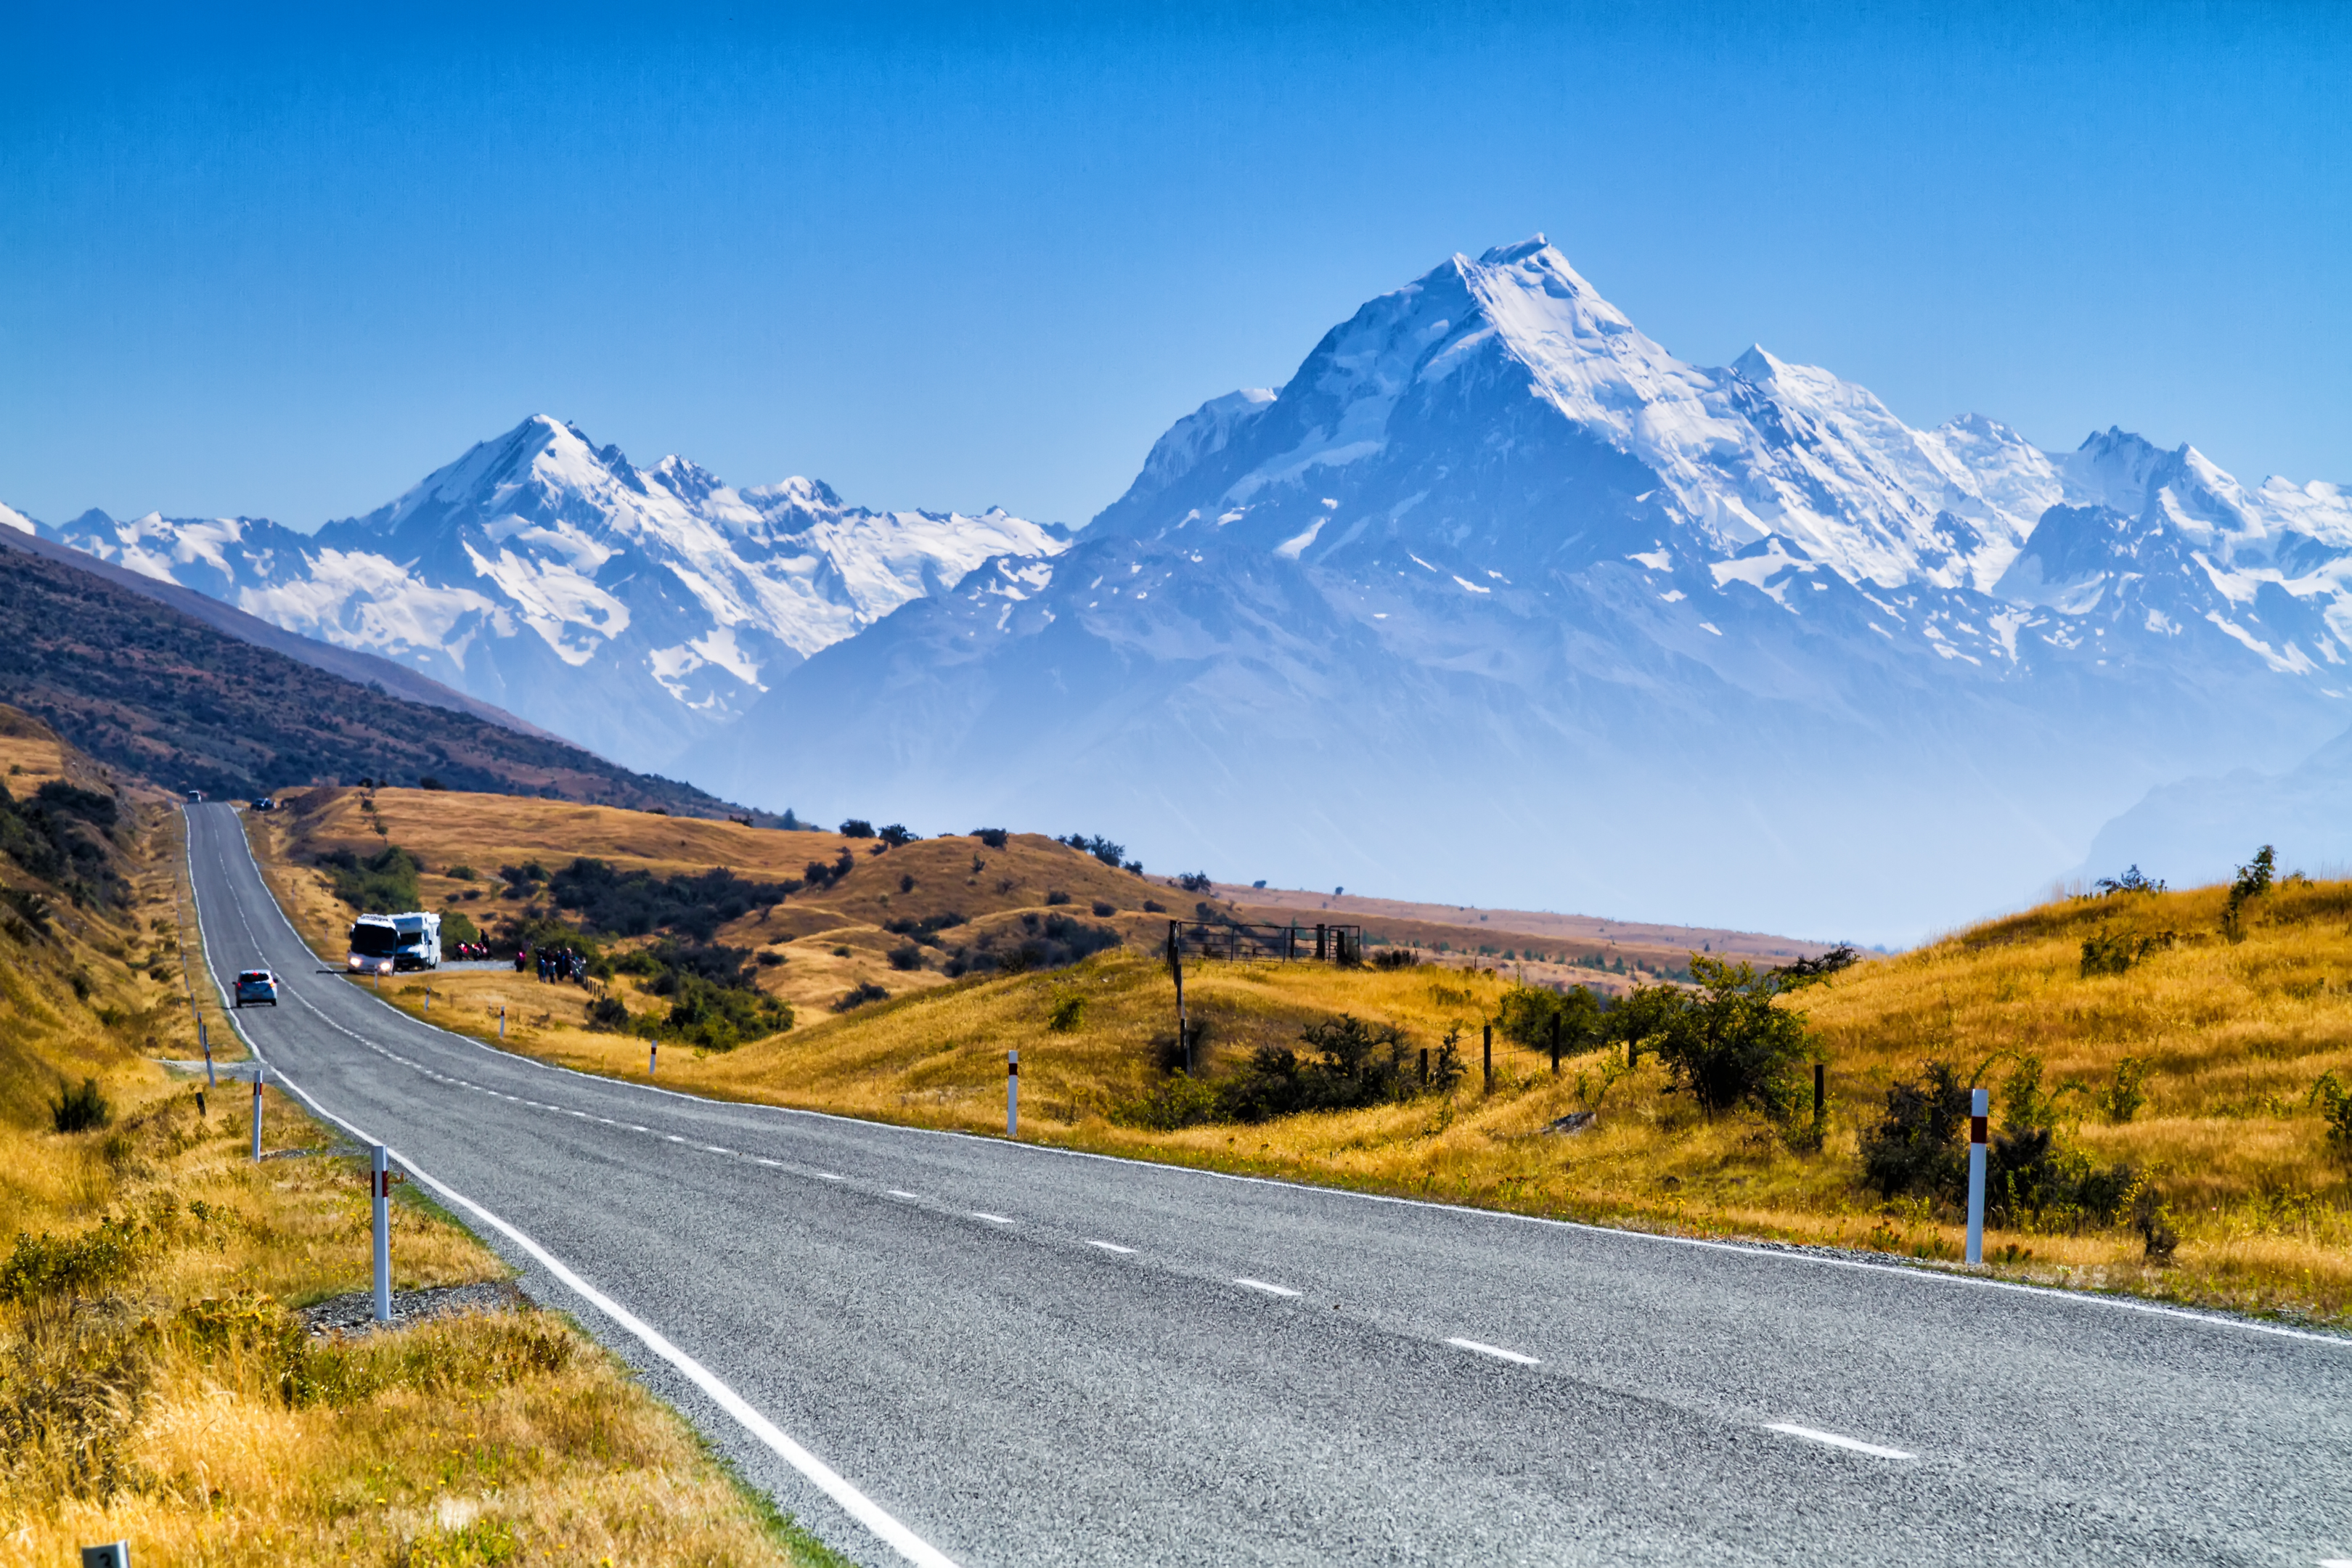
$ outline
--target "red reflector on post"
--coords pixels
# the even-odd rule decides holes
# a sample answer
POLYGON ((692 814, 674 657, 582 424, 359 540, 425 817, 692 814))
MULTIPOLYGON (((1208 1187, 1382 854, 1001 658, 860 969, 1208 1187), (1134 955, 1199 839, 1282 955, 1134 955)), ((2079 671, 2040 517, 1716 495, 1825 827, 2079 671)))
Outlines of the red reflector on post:
POLYGON ((1972 1116, 1970 1122, 1970 1140, 1972 1143, 1982 1144, 1988 1142, 1988 1116, 1972 1116))

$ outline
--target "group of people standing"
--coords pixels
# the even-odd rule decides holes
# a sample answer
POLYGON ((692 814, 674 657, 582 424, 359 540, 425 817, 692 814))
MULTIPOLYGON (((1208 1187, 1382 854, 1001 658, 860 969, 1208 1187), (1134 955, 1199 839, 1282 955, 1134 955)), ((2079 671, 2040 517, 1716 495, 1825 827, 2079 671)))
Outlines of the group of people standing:
POLYGON ((529 948, 518 948, 515 959, 516 973, 522 973, 528 963, 536 963, 538 979, 542 983, 585 983, 587 960, 583 954, 570 949, 541 950, 534 953, 529 948))

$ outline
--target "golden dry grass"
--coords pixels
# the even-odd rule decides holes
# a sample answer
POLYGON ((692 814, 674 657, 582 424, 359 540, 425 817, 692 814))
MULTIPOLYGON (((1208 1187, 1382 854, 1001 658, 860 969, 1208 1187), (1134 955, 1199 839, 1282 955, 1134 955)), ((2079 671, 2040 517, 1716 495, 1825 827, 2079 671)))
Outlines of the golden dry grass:
MULTIPOLYGON (((1804 1153, 1756 1117, 1701 1118, 1654 1063, 1621 1077, 1607 1052, 1570 1058, 1555 1079, 1545 1058, 1496 1042, 1494 1092, 1478 1077, 1480 1025, 1494 1015, 1507 979, 1457 970, 1340 971, 1312 965, 1195 963, 1187 992, 1212 1040, 1204 1071, 1226 1071, 1261 1042, 1294 1043, 1304 1024, 1344 1012, 1402 1026, 1418 1047, 1458 1026, 1473 1075, 1454 1096, 1356 1112, 1157 1133, 1120 1124, 1112 1113, 1151 1084, 1173 1039, 1173 992, 1163 965, 1134 945, 1056 973, 906 984, 878 965, 878 906, 793 899, 772 921, 817 929, 772 945, 791 955, 769 978, 803 1007, 798 1027, 723 1055, 666 1049, 660 1077, 670 1087, 893 1121, 1002 1132, 1004 1051, 1023 1051, 1024 1136, 1094 1150, 1681 1232, 1841 1245, 1936 1260, 1959 1256, 1958 1217, 1916 1201, 1885 1203, 1859 1183, 1861 1133, 1879 1117, 1887 1086, 1938 1057, 1998 1089, 2023 1056, 2038 1057, 2061 1108, 2063 1138, 2102 1162, 2129 1161, 2168 1205, 2183 1241, 2169 1265, 2152 1264, 2133 1230, 1993 1232, 1987 1251, 2004 1275, 2342 1322, 2352 1310, 2352 1186, 2307 1096, 2324 1071, 2352 1083, 2352 883, 2296 884, 2255 900, 2242 943, 2221 939, 2220 889, 2056 903, 1858 968, 1798 994, 1827 1056, 1830 1105, 1823 1147, 1804 1153), (2099 931, 2158 943, 2126 975, 2083 977, 2082 941, 2099 931), (2128 1121, 2107 1121, 2094 1099, 2132 1056, 2148 1065, 2147 1104, 2128 1121), (906 993, 844 1016, 814 1005, 864 973, 906 993), (1601 1111, 1595 1125, 1567 1137, 1542 1129, 1585 1109, 1601 1111), (1047 1021, 1066 998, 1083 1001, 1078 1026, 1055 1033, 1047 1021), (836 941, 853 958, 823 962, 836 941)), ((433 980, 437 1021, 490 1038, 496 1002, 511 1007, 509 1046, 569 1066, 638 1079, 647 1070, 644 1042, 585 1028, 580 991, 509 975, 442 976, 433 980)), ((946 857, 968 856, 971 840, 944 839, 892 852, 887 863, 918 869, 926 898, 946 857)), ((1041 838, 1032 882, 1047 882, 1077 857, 1041 838)), ((386 994, 414 1009, 423 985, 407 979, 386 994)), ((497 840, 495 800, 475 830, 497 840)), ((750 916, 729 937, 757 942, 750 916)), ((1147 942, 1154 926, 1121 916, 1147 942)))
MULTIPOLYGON (((530 1310, 465 1316, 315 1347, 288 1309, 367 1286, 369 1221, 362 1167, 274 1089, 265 1102, 268 1149, 321 1151, 252 1163, 241 1090, 198 1112, 196 1086, 146 1059, 194 1052, 174 953, 175 814, 146 812, 129 910, 67 910, 53 938, 26 943, 0 931, 0 1258, 53 1242, 78 1245, 110 1227, 126 1237, 128 1266, 66 1289, 19 1293, 0 1310, 0 1563, 69 1563, 81 1544, 128 1538, 141 1563, 274 1563, 289 1562, 720 1563, 836 1561, 731 1481, 683 1422, 561 1316, 530 1310), (51 1131, 48 1108, 61 1085, 92 1078, 113 1107, 109 1126, 69 1135, 51 1131), (144 973, 160 953, 169 984, 144 973)), ((394 1283, 402 1289, 505 1279, 498 1258, 436 1212, 405 1200, 394 1207, 394 1283)))

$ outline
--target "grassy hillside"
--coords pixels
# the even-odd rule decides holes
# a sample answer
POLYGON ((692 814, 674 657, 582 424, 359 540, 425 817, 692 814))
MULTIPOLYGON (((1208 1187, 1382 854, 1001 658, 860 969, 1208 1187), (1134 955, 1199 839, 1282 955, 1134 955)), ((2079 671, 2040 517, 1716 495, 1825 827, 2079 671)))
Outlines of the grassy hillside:
MULTIPOLYGON (((39 848, 0 856, 0 1536, 10 1562, 68 1563, 80 1544, 128 1537, 139 1563, 595 1561, 677 1563, 835 1561, 732 1486, 680 1420, 561 1316, 529 1310, 476 1312, 345 1342, 312 1338, 294 1309, 367 1286, 365 1169, 274 1089, 266 1096, 268 1162, 251 1163, 244 1092, 227 1085, 209 1104, 150 1058, 195 1054, 180 975, 179 817, 166 804, 122 794, 110 828, 89 804, 60 829, 105 857, 82 895, 30 869, 39 848), (89 1124, 61 1131, 60 1104, 82 1106, 89 1124)), ((24 716, 0 709, 0 842, 21 847, 64 797, 37 785, 94 779, 99 771, 24 716)), ((426 1207, 403 1201, 394 1217, 395 1286, 407 1289, 506 1279, 496 1257, 426 1207)))
MULTIPOLYGON (((2339 1321, 2352 1308, 2352 1124, 2332 1140, 2324 1079, 2352 1089, 2352 883, 2286 882, 2243 900, 2231 932, 2223 889, 2066 900, 1790 992, 1774 1005, 1801 1011, 1825 1068, 1829 1104, 1817 1142, 1807 1101, 1790 1125, 1747 1110, 1706 1116, 1652 1055, 1627 1073, 1622 1046, 1571 1054, 1556 1077, 1546 1056, 1496 1037, 1491 1092, 1479 1062, 1482 1032, 1512 991, 1508 973, 1429 965, 1391 971, 1195 962, 1186 995, 1205 1033, 1197 1072, 1213 1086, 1245 1072, 1262 1047, 1307 1052, 1302 1035, 1343 1016, 1397 1029, 1410 1066, 1453 1037, 1470 1071, 1450 1093, 1417 1092, 1365 1109, 1153 1131, 1147 1107, 1170 1089, 1176 1051, 1172 983, 1155 949, 1165 920, 1138 908, 1172 894, 1049 840, 1016 836, 1000 851, 955 837, 870 854, 831 835, 774 833, 531 803, 382 793, 376 813, 392 841, 419 847, 431 871, 587 853, 679 873, 724 863, 743 876, 781 877, 848 846, 857 868, 835 888, 800 891, 729 921, 718 940, 781 958, 756 983, 795 1005, 793 1026, 727 1050, 665 1049, 662 1081, 714 1094, 982 1132, 1002 1131, 1004 1051, 1023 1052, 1024 1135, 1076 1147, 1693 1234, 1764 1237, 1948 1262, 1959 1257, 1960 1216, 1948 1186, 1885 1190, 1866 1181, 1865 1148, 1887 1120, 1890 1090, 1922 1081, 1932 1060, 1992 1089, 1995 1128, 2048 1141, 2041 1163, 2021 1168, 2039 1196, 2002 1213, 1988 1248, 1996 1273, 2339 1321), (968 918, 939 937, 1020 926, 1099 897, 1129 942, 1063 968, 950 976, 933 947, 908 972, 888 967, 889 921, 958 911, 968 918), (888 997, 837 1013, 845 988, 870 981, 888 997)), ((503 973, 436 976, 434 1020, 489 1038, 504 1005, 514 1048, 616 1077, 645 1076, 646 1041, 588 1023, 590 1001, 606 994, 640 1019, 660 1010, 637 976, 622 972, 585 990, 503 973)), ((535 895, 428 874, 425 889, 461 910, 529 909, 535 895)), ((376 843, 353 796, 320 799, 307 842, 376 843)), ((347 917, 315 876, 282 863, 272 874, 323 934, 347 917)), ((256 834, 282 860, 294 834, 264 819, 256 834)), ((386 995, 415 1009, 425 983, 404 979, 386 995)))
POLYGON ((690 786, 633 773, 560 741, 516 732, 473 716, 394 698, 236 638, 75 566, 13 549, 0 552, 0 700, 36 714, 94 760, 124 774, 150 777, 167 789, 194 787, 223 795, 249 796, 307 782, 394 776, 412 783, 429 775, 450 788, 540 795, 719 816, 729 808, 690 786))

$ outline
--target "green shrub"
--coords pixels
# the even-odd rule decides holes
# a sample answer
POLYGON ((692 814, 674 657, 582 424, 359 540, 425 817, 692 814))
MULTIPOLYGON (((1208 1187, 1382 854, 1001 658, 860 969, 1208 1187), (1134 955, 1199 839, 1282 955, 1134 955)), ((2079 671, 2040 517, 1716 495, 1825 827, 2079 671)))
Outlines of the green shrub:
POLYGON ((1119 1105, 1112 1111, 1112 1120, 1123 1125, 1152 1131, 1170 1131, 1218 1121, 1221 1114, 1220 1095, 1211 1085, 1185 1074, 1180 1069, 1159 1080, 1139 1098, 1119 1105))
POLYGON ((890 950, 887 954, 887 960, 893 969, 904 972, 920 970, 923 966, 923 949, 914 942, 906 942, 890 950))
POLYGON ((1304 1057, 1286 1047, 1269 1045, 1257 1047, 1244 1071, 1220 1086, 1219 1105, 1223 1119, 1251 1122, 1307 1110, 1350 1110, 1410 1098, 1416 1087, 1405 1066, 1403 1036, 1394 1025, 1370 1025, 1345 1014, 1339 1018, 1307 1025, 1299 1037, 1313 1053, 1304 1057))
POLYGON ((336 849, 320 856, 317 863, 326 871, 337 896, 360 913, 389 913, 416 910, 422 903, 417 879, 423 866, 418 858, 402 847, 389 845, 373 855, 363 858, 348 849, 336 849))
POLYGON ((1827 978, 1850 967, 1859 960, 1859 952, 1850 944, 1840 944, 1817 956, 1802 957, 1771 971, 1785 990, 1827 978))
POLYGON ((2270 890, 2275 877, 2275 853, 2273 846, 2261 846, 2249 864, 2239 867, 2230 890, 2221 927, 2225 937, 2233 942, 2243 941, 2242 910, 2248 902, 2270 890))
POLYGON ((74 1133, 106 1126, 111 1121, 111 1109, 94 1079, 86 1077, 79 1088, 62 1088, 60 1097, 50 1104, 54 1127, 58 1133, 74 1133))
POLYGON ((2147 1063, 2137 1056, 2127 1056, 2119 1063, 2110 1085, 2093 1092, 2094 1103, 2107 1121, 2119 1124, 2130 1122, 2147 1101, 2144 1085, 2150 1071, 2147 1063))
POLYGON ((869 981, 861 983, 838 999, 833 1005, 833 1010, 838 1013, 845 1013, 868 1003, 887 999, 890 993, 877 984, 869 981))
POLYGON ((1074 1033, 1082 1026, 1085 1006, 1085 998, 1077 995, 1067 995, 1056 999, 1048 1020, 1048 1030, 1058 1033, 1074 1033))
POLYGON ((1561 1055, 1575 1055, 1591 1048, 1602 1038, 1602 1013, 1597 998, 1586 988, 1578 984, 1558 991, 1538 986, 1514 985, 1504 994, 1497 1014, 1497 1029, 1508 1039, 1527 1048, 1550 1051, 1556 1032, 1561 1055))
POLYGON ((2338 1157, 2352 1163, 2352 1092, 2342 1086, 2332 1070, 2323 1074, 2315 1084, 2305 1102, 2318 1107, 2326 1127, 2326 1140, 2338 1157))
POLYGON ((1801 1099, 1801 1067, 1813 1058, 1814 1047, 1802 1012, 1774 1005, 1780 983, 1770 973, 1759 974, 1748 964, 1694 953, 1689 967, 1700 988, 1691 992, 1665 985, 1640 986, 1605 1016, 1602 1036, 1654 1051, 1669 1070, 1672 1090, 1691 1092, 1708 1115, 1746 1104, 1786 1122, 1801 1099))
POLYGON ((1918 1080, 1895 1083, 1888 1089, 1882 1120, 1863 1135, 1860 1147, 1864 1181, 1887 1199, 1908 1194, 1944 1197, 1964 1193, 1967 1157, 1958 1144, 1969 1117, 1969 1089, 1960 1084, 1950 1063, 1930 1059, 1918 1080))
POLYGON ((2080 975, 2084 978, 2125 973, 2146 955, 2155 944, 2153 938, 2114 935, 2103 931, 2084 940, 2081 945, 2080 975))
POLYGON ((973 830, 972 836, 978 837, 986 847, 1001 850, 1006 847, 1009 836, 1007 830, 1001 828, 980 828, 973 830))
POLYGON ((598 996, 586 1005, 585 1011, 589 1027, 600 1031, 625 1030, 631 1020, 625 1005, 615 996, 606 994, 598 996))

